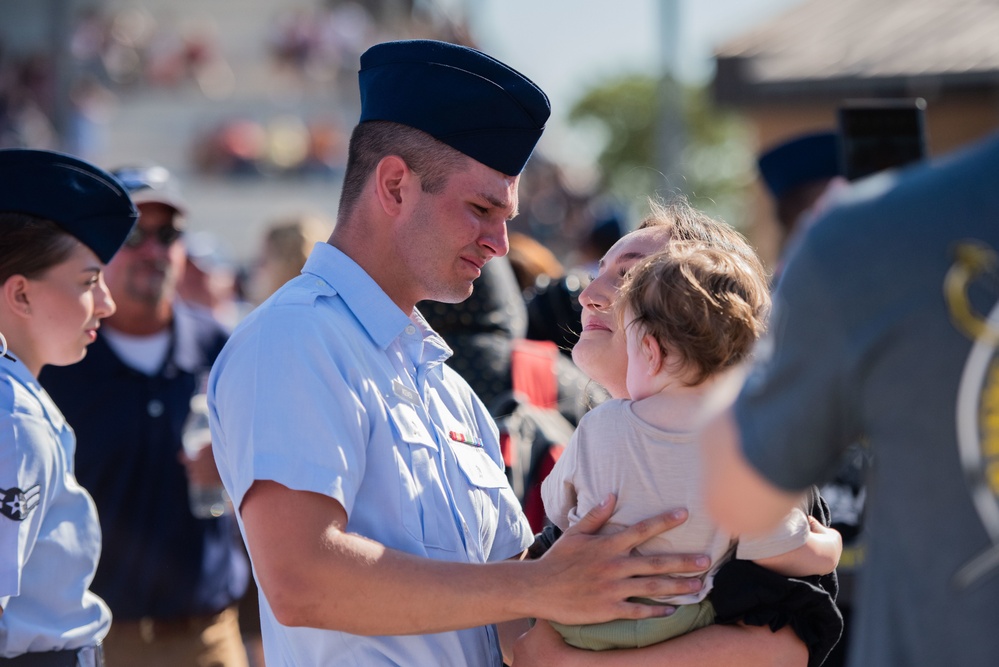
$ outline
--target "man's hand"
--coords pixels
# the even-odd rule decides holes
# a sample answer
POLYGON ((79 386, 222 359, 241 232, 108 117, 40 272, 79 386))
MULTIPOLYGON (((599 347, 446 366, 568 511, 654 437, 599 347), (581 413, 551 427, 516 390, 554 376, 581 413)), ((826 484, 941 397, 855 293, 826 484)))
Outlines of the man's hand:
POLYGON ((512 666, 517 667, 558 667, 562 665, 579 664, 572 662, 579 652, 573 649, 565 643, 563 639, 546 621, 539 619, 531 629, 517 639, 514 645, 513 659, 512 666))
POLYGON ((609 495, 603 504, 592 510, 562 536, 542 558, 536 561, 532 578, 538 588, 534 604, 543 606, 535 616, 570 624, 596 623, 621 618, 636 619, 667 615, 673 611, 673 607, 648 605, 626 601, 631 597, 652 597, 690 593, 700 589, 701 583, 698 578, 660 576, 701 571, 709 566, 710 560, 704 555, 677 555, 643 556, 632 555, 633 549, 656 535, 679 525, 687 519, 686 510, 676 510, 649 518, 613 535, 596 535, 597 531, 612 516, 616 499, 609 495))

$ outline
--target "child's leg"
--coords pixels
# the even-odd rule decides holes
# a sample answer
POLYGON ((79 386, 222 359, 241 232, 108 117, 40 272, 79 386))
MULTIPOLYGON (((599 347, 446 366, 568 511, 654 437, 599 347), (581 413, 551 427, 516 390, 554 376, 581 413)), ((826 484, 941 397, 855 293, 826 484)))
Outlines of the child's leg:
POLYGON ((552 627, 560 633, 568 644, 577 648, 597 651, 624 648, 639 648, 670 639, 714 623, 714 609, 708 599, 696 604, 678 606, 671 616, 639 620, 621 619, 599 624, 577 625, 567 625, 551 622, 552 627))

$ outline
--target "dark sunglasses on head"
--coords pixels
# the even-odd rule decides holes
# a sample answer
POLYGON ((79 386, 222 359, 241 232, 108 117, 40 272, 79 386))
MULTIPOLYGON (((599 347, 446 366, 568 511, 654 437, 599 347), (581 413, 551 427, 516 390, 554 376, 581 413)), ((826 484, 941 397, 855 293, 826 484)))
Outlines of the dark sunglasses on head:
POLYGON ((177 229, 169 225, 163 225, 151 231, 147 231, 137 226, 134 227, 126 239, 124 243, 126 247, 134 249, 139 247, 149 238, 155 239, 161 246, 168 247, 179 239, 183 234, 182 230, 177 229))

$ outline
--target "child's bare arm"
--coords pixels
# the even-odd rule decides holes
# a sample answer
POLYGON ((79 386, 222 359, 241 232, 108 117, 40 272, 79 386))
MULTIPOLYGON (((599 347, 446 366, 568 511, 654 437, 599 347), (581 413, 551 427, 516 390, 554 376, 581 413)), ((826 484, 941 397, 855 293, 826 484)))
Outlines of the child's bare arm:
POLYGON ((837 565, 842 551, 842 538, 838 531, 824 526, 813 517, 809 517, 810 531, 805 544, 795 550, 776 556, 753 560, 757 564, 785 576, 796 577, 827 574, 833 571, 837 565))

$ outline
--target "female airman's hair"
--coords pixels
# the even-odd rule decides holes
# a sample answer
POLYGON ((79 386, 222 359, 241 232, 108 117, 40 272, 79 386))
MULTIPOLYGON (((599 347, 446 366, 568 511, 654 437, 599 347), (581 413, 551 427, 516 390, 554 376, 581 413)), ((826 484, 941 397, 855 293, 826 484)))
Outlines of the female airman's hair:
POLYGON ((338 220, 346 220, 357 202, 365 184, 380 160, 389 155, 398 155, 420 177, 422 190, 427 193, 436 194, 442 191, 450 175, 465 165, 470 158, 422 131, 405 125, 386 121, 367 121, 356 126, 350 139, 348 157, 339 205, 338 220))
POLYGON ((49 220, 30 215, 11 212, 0 212, 0 285, 13 275, 22 275, 29 278, 37 278, 51 267, 65 260, 79 242, 55 223, 49 220))

